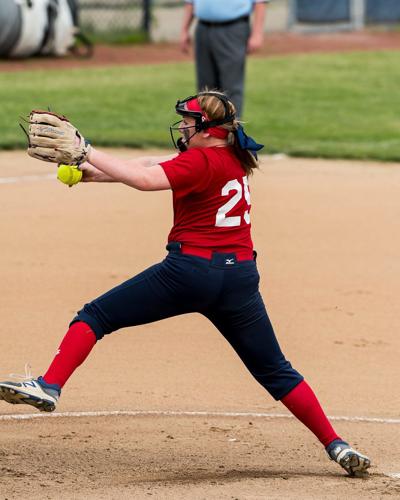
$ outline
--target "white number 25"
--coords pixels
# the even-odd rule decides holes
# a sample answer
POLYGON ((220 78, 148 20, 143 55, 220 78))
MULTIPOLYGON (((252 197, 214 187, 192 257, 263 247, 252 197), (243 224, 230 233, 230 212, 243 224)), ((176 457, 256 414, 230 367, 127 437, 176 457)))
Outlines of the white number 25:
MULTIPOLYGON (((241 222, 241 215, 227 217, 226 214, 241 200, 244 190, 244 196, 248 205, 250 205, 250 195, 247 175, 242 178, 243 182, 243 189, 241 183, 236 179, 228 181, 223 187, 221 191, 222 196, 227 196, 231 191, 235 191, 235 193, 230 200, 219 208, 216 215, 216 221, 215 226, 220 227, 229 227, 240 226, 241 222)), ((248 225, 250 222, 250 215, 248 210, 246 210, 243 215, 244 220, 248 225)))

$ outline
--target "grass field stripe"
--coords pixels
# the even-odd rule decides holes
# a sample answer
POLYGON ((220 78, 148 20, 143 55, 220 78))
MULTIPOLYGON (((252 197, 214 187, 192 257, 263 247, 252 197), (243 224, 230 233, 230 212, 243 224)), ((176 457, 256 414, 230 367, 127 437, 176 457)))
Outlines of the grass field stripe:
MULTIPOLYGON (((235 417, 258 418, 283 419, 289 419, 294 418, 291 414, 270 413, 242 412, 183 411, 140 410, 134 411, 120 411, 98 411, 76 412, 65 412, 46 414, 42 413, 28 414, 22 414, 0 415, 0 421, 21 420, 27 420, 39 418, 93 417, 124 416, 179 416, 210 417, 235 417)), ((400 419, 357 416, 329 416, 328 418, 333 421, 362 422, 367 423, 400 424, 400 419)))
POLYGON ((35 182, 45 180, 52 180, 57 178, 56 174, 44 174, 40 175, 33 175, 14 177, 0 177, 0 184, 12 184, 26 182, 35 182))

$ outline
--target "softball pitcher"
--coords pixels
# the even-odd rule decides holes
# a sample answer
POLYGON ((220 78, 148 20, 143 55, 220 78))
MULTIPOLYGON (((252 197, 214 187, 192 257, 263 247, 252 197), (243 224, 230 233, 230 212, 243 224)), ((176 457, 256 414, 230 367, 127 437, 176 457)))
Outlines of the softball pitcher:
POLYGON ((182 120, 171 126, 171 135, 180 153, 169 159, 145 158, 127 161, 118 159, 99 151, 87 143, 82 135, 65 117, 44 111, 34 111, 30 114, 28 154, 46 161, 74 165, 79 164, 86 182, 120 182, 137 189, 146 191, 171 189, 173 193, 174 223, 168 238, 167 255, 165 259, 85 305, 73 319, 52 363, 45 374, 37 379, 30 377, 20 382, 0 382, 0 398, 9 403, 31 405, 42 411, 54 411, 64 385, 74 371, 86 358, 97 341, 119 329, 152 322, 177 315, 198 312, 210 320, 232 346, 255 379, 277 400, 281 401, 295 416, 315 434, 325 448, 330 458, 338 463, 352 476, 364 475, 371 464, 369 459, 349 446, 333 429, 311 388, 283 355, 268 317, 259 289, 259 276, 251 237, 249 177, 258 166, 256 152, 263 147, 246 135, 236 118, 234 106, 223 93, 203 92, 176 103, 176 111, 182 120), (175 142, 176 132, 181 137, 175 142))

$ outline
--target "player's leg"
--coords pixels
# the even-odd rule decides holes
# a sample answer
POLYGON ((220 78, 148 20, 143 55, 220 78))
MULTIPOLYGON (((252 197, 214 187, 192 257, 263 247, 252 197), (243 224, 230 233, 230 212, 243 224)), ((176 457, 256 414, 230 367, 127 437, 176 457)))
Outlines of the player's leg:
POLYGON ((135 277, 116 287, 85 306, 74 319, 62 341, 56 355, 44 376, 37 379, 30 378, 21 382, 0 382, 0 398, 10 403, 23 403, 32 405, 43 411, 50 411, 54 410, 61 389, 72 374, 88 356, 97 341, 105 335, 122 328, 152 322, 176 315, 198 310, 206 287, 209 291, 211 284, 206 273, 196 272, 195 265, 190 259, 178 258, 171 254, 161 263, 153 266, 135 277))
POLYGON ((236 107, 237 115, 240 119, 243 113, 243 99, 245 79, 246 53, 248 37, 250 32, 248 22, 244 21, 240 21, 234 24, 215 29, 215 36, 213 53, 218 67, 218 71, 221 89, 225 91, 236 107))
POLYGON ((240 276, 240 272, 225 274, 226 287, 218 308, 206 312, 206 316, 210 319, 233 347, 253 376, 276 400, 280 400, 299 420, 311 430, 325 447, 331 459, 335 460, 351 475, 363 474, 370 464, 369 459, 353 449, 338 436, 325 414, 315 394, 303 378, 291 365, 286 359, 281 350, 269 319, 262 299, 258 291, 258 273, 249 269, 240 276))
POLYGON ((43 377, 26 379, 19 382, 6 381, 0 383, 0 398, 10 403, 19 404, 23 403, 32 405, 42 411, 53 411, 63 387, 71 375, 86 359, 98 340, 106 334, 123 327, 157 320, 170 312, 168 308, 158 303, 157 298, 150 283, 157 267, 155 266, 109 291, 91 302, 85 305, 75 318, 64 336, 53 360, 43 377))
POLYGON ((154 322, 193 310, 193 298, 188 291, 184 299, 179 295, 180 289, 184 284, 187 271, 184 265, 177 265, 169 258, 159 264, 155 265, 136 276, 121 284, 84 306, 74 319, 63 341, 53 362, 44 376, 45 381, 52 384, 57 383, 62 387, 76 368, 82 363, 96 342, 101 340, 104 336, 123 328, 154 322))
POLYGON ((217 89, 222 90, 217 66, 213 55, 214 41, 213 41, 210 28, 199 23, 198 24, 195 31, 195 56, 196 68, 197 88, 199 92, 206 88, 210 90, 217 89))

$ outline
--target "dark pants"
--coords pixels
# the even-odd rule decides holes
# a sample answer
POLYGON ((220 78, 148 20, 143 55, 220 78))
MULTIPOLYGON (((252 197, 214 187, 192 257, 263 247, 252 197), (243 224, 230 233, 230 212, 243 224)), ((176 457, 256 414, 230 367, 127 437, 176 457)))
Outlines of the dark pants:
POLYGON ((250 32, 249 22, 245 20, 240 20, 232 24, 224 25, 206 25, 198 22, 195 33, 195 55, 198 92, 206 87, 210 90, 217 89, 226 92, 236 108, 238 118, 243 114, 243 99, 247 43, 250 32))
POLYGON ((179 244, 168 244, 169 254, 161 263, 155 265, 84 306, 72 322, 83 321, 90 325, 98 339, 118 329, 152 322, 181 314, 197 312, 208 318, 224 336, 240 357, 250 372, 263 387, 277 400, 282 398, 304 379, 295 369, 293 369, 282 353, 270 322, 262 299, 258 289, 259 277, 255 261, 237 261, 234 254, 213 254, 212 260, 180 254, 179 244))

